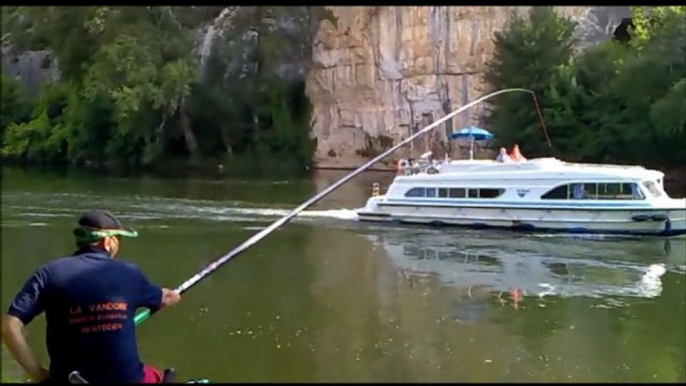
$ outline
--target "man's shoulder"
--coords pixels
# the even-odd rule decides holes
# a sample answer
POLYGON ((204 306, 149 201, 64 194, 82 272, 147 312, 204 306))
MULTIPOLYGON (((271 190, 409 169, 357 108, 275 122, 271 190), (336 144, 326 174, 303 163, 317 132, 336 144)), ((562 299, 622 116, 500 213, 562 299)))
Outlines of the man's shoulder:
POLYGON ((139 273, 141 272, 141 269, 134 263, 125 259, 125 258, 118 257, 116 258, 107 259, 106 261, 114 267, 120 268, 120 269, 134 272, 139 273))
POLYGON ((144 274, 140 268, 134 263, 120 258, 116 258, 111 260, 113 264, 121 270, 126 272, 135 276, 144 276, 144 274))
POLYGON ((130 261, 125 260, 125 259, 118 258, 113 260, 114 261, 123 266, 129 269, 137 271, 141 271, 139 267, 134 263, 130 261))
MULTIPOLYGON (((72 255, 68 256, 64 256, 48 262, 44 264, 37 269, 40 272, 49 272, 57 269, 59 270, 83 263, 85 256, 81 255, 72 255)), ((118 258, 116 259, 107 259, 102 261, 112 267, 111 268, 116 270, 117 268, 129 271, 139 272, 141 271, 137 265, 129 261, 118 258)))
POLYGON ((47 273, 53 270, 58 269, 66 265, 72 264, 75 260, 74 261, 74 256, 64 256, 52 260, 45 263, 39 266, 36 270, 37 273, 47 273))

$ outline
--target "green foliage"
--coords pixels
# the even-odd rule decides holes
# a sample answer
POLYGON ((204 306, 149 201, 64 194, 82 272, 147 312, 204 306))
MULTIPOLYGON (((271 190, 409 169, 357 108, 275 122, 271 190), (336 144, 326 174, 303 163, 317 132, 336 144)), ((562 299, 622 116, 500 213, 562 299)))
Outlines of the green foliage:
POLYGON ((34 109, 30 121, 18 124, 14 123, 7 128, 5 135, 5 145, 3 149, 3 155, 8 156, 23 157, 49 161, 57 161, 64 159, 66 140, 68 133, 64 125, 63 116, 63 111, 66 106, 66 90, 61 88, 48 87, 34 109))
MULTIPOLYGON (((523 87, 535 92, 545 116, 552 115, 553 106, 551 92, 562 92, 551 88, 551 78, 565 77, 560 68, 569 64, 572 56, 574 41, 573 37, 574 23, 556 14, 552 7, 531 7, 528 21, 516 13, 512 14, 509 28, 503 32, 496 32, 494 38, 496 49, 492 58, 488 64, 488 70, 485 75, 485 82, 495 89, 514 87, 523 87)), ((487 119, 488 126, 493 129, 499 144, 527 143, 527 153, 535 155, 544 154, 547 146, 539 140, 544 138, 530 95, 518 94, 506 94, 497 99, 487 119)), ((553 124, 549 125, 552 135, 564 130, 553 124)), ((562 80, 563 85, 567 84, 571 79, 562 80)), ((563 115, 556 118, 562 119, 563 115)))
POLYGON ((222 36, 218 36, 206 64, 201 82, 194 89, 191 100, 191 111, 196 119, 196 128, 216 134, 200 145, 228 153, 251 153, 258 164, 269 158, 283 160, 288 159, 295 169, 304 170, 310 165, 314 149, 314 142, 310 137, 311 125, 311 106, 305 94, 303 74, 293 72, 288 66, 294 62, 304 66, 306 71, 310 61, 311 49, 302 38, 315 33, 309 24, 311 17, 329 17, 317 7, 246 7, 238 10, 232 20, 231 27, 225 29, 222 36), (297 28, 283 28, 273 20, 286 20, 297 28))
POLYGON ((29 117, 31 111, 29 103, 22 91, 19 82, 3 73, 0 78, 0 135, 3 135, 5 129, 14 123, 19 122, 25 122, 29 117))
POLYGON ((682 136, 686 135, 686 98, 683 97, 686 95, 686 79, 682 78, 670 88, 669 92, 663 97, 651 105, 650 112, 650 117, 655 127, 661 130, 667 135, 682 136))
POLYGON ((310 134, 311 107, 304 92, 303 71, 282 74, 284 68, 308 67, 312 40, 320 20, 332 17, 323 7, 234 7, 237 14, 228 27, 217 26, 211 55, 202 65, 194 55, 198 52, 198 31, 207 30, 225 7, 123 7, 89 6, 71 10, 63 7, 2 7, 3 43, 11 44, 15 50, 50 50, 56 58, 61 76, 58 84, 45 88, 35 106, 29 106, 15 80, 3 77, 2 113, 0 120, 4 142, 2 153, 4 157, 34 161, 128 165, 135 167, 156 164, 174 157, 212 158, 239 157, 244 160, 289 159, 301 173, 309 165, 314 149, 310 134))
POLYGON ((632 45, 639 49, 649 41, 650 41, 656 31, 663 32, 670 28, 664 29, 669 24, 675 22, 683 21, 683 19, 686 15, 686 6, 668 6, 656 7, 632 6, 632 21, 634 26, 632 36, 632 45))
MULTIPOLYGON (((312 40, 321 19, 336 20, 324 7, 234 7, 230 23, 216 27, 211 52, 201 63, 197 59, 199 30, 206 31, 225 7, 119 7, 91 6, 79 8, 2 6, 2 41, 17 50, 48 49, 54 54, 61 74, 59 83, 45 88, 36 102, 27 100, 16 80, 3 75, 0 120, 3 156, 34 161, 102 164, 113 163, 134 166, 151 165, 175 157, 223 158, 227 164, 245 162, 256 164, 288 163, 301 172, 310 165, 314 148, 311 132, 311 106, 304 92, 304 77, 311 64, 312 40)), ((484 79, 492 89, 523 87, 536 92, 554 148, 549 149, 530 95, 501 95, 490 105, 487 123, 501 145, 520 144, 526 156, 556 155, 575 161, 643 163, 669 166, 686 164, 686 59, 686 6, 634 8, 634 28, 630 45, 606 42, 573 56, 575 23, 555 13, 552 7, 532 7, 527 18, 514 13, 507 29, 494 35, 496 49, 484 79)))
MULTIPOLYGON (((485 78, 493 89, 524 87, 536 92, 554 148, 553 155, 574 161, 634 163, 672 167, 685 164, 686 86, 686 23, 684 7, 657 7, 649 12, 641 8, 634 8, 636 28, 629 46, 614 42, 599 43, 573 58, 572 53, 574 24, 549 10, 533 9, 527 22, 515 16, 508 29, 495 36, 496 52, 485 78)), ((552 155, 546 148, 545 137, 529 95, 509 95, 496 98, 487 121, 503 146, 519 143, 526 156, 552 155)))

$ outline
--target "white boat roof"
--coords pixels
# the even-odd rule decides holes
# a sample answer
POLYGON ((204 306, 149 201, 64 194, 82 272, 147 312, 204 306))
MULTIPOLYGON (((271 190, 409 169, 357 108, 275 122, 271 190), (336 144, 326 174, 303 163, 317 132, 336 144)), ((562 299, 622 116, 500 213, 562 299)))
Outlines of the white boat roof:
POLYGON ((641 166, 575 163, 565 162, 555 158, 540 158, 517 162, 499 162, 492 160, 458 160, 440 165, 440 172, 436 174, 421 173, 409 176, 397 176, 396 181, 414 181, 423 180, 432 181, 457 178, 500 179, 524 178, 543 179, 584 179, 588 180, 599 179, 610 179, 615 180, 619 179, 631 181, 654 180, 664 177, 664 173, 656 170, 647 169, 641 166))

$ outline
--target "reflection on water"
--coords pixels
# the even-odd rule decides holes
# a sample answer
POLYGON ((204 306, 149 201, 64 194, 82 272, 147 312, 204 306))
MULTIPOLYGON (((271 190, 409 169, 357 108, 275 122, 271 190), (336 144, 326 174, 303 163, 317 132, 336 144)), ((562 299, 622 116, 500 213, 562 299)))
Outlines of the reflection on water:
POLYGON ((426 229, 397 229, 365 235, 370 241, 384 250, 398 268, 398 278, 412 282, 433 278, 456 290, 454 318, 465 321, 473 321, 488 317, 490 304, 509 302, 521 292, 524 298, 537 297, 591 297, 605 300, 597 306, 619 306, 624 304, 624 297, 652 298, 660 295, 662 290, 662 277, 667 271, 683 275, 686 267, 686 239, 641 239, 614 241, 589 241, 578 238, 556 237, 525 236, 494 232, 473 232, 426 229))
POLYGON ((598 242, 564 237, 563 242, 556 238, 502 234, 495 232, 473 233, 423 229, 385 232, 368 236, 369 240, 381 246, 405 274, 434 274, 445 284, 459 288, 505 292, 514 288, 523 290, 524 295, 541 297, 553 295, 562 297, 581 296, 599 297, 622 296, 654 297, 659 295, 662 287, 660 277, 668 270, 683 274, 686 260, 686 240, 645 239, 598 242))

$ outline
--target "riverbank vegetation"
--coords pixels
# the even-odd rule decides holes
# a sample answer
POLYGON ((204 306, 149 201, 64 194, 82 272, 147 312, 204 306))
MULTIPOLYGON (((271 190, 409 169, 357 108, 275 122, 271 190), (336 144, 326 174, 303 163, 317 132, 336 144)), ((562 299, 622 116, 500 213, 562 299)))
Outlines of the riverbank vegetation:
POLYGON ((312 39, 321 18, 331 18, 321 7, 120 7, 91 6, 74 8, 54 7, 3 7, 3 42, 9 39, 15 51, 48 50, 53 55, 59 69, 60 79, 44 87, 34 101, 22 94, 18 81, 2 74, 2 115, 0 119, 3 157, 37 162, 127 166, 135 168, 166 164, 172 160, 187 159, 196 163, 224 161, 227 166, 250 163, 256 168, 265 167, 302 171, 310 165, 315 145, 310 137, 311 106, 304 92, 304 77, 309 67, 312 39), (229 26, 215 25, 230 18, 229 26))
MULTIPOLYGON (((73 8, 53 7, 2 7, 2 46, 11 45, 14 51, 48 50, 59 71, 59 79, 40 89, 37 98, 25 92, 17 80, 3 73, 0 120, 1 154, 6 159, 54 164, 103 165, 173 168, 190 163, 251 170, 302 172, 310 166, 316 144, 311 138, 311 104, 305 93, 304 79, 310 67, 312 41, 322 19, 336 20, 321 7, 115 7, 94 6, 73 8)), ((549 149, 530 95, 504 94, 493 101, 486 127, 494 132, 499 146, 519 143, 527 157, 555 155, 572 161, 632 163, 667 168, 686 165, 686 53, 685 6, 652 8, 635 7, 629 40, 603 42, 576 54, 576 24, 547 7, 532 7, 528 16, 515 16, 504 30, 495 34, 496 50, 484 79, 492 89, 523 87, 536 91, 553 147, 549 149)))
POLYGON ((496 49, 485 76, 486 82, 494 89, 521 87, 531 89, 536 93, 553 147, 549 148, 531 96, 523 94, 506 94, 494 100, 486 124, 495 134, 498 145, 510 147, 517 142, 528 157, 554 155, 571 161, 628 163, 673 168, 686 166, 686 43, 686 6, 652 8, 634 7, 632 24, 629 28, 629 39, 616 39, 599 44, 575 55, 577 24, 556 13, 551 7, 532 7, 528 18, 513 15, 508 28, 494 35, 496 49))

